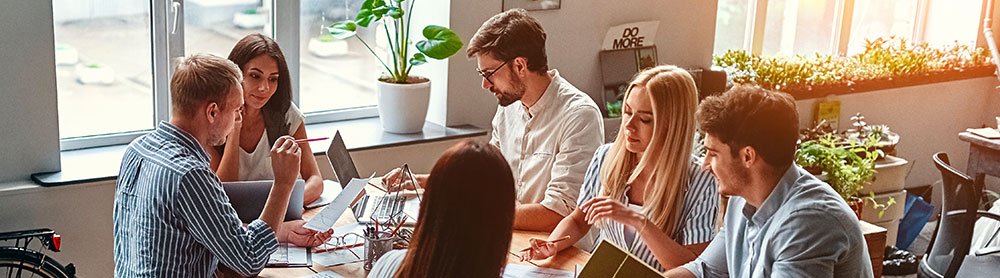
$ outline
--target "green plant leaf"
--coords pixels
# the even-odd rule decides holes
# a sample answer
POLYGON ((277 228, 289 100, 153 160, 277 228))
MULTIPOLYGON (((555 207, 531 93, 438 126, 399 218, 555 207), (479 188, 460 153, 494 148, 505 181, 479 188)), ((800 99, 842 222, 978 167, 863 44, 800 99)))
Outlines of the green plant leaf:
POLYGON ((385 14, 395 19, 401 19, 404 13, 402 9, 395 7, 389 7, 387 12, 385 14))
POLYGON ((363 27, 369 27, 370 23, 378 19, 377 18, 375 14, 374 14, 372 10, 367 10, 364 9, 360 10, 355 20, 356 24, 363 27))
POLYGON ((421 53, 417 53, 409 60, 409 64, 414 66, 423 64, 427 62, 425 55, 421 53))
POLYGON ((356 33, 358 25, 355 22, 347 20, 349 21, 342 21, 334 24, 330 26, 329 31, 330 31, 330 35, 337 39, 345 39, 354 36, 356 33))
POLYGON ((458 52, 463 45, 460 37, 451 30, 443 26, 429 25, 423 29, 423 34, 426 39, 417 43, 416 48, 429 57, 436 59, 444 59, 458 52))

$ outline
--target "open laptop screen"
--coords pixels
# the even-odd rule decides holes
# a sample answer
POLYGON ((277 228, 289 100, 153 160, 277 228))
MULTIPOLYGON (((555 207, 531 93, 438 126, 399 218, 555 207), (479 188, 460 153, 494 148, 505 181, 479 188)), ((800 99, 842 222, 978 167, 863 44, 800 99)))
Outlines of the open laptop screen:
POLYGON ((346 146, 339 131, 337 131, 334 136, 332 141, 327 151, 327 156, 337 177, 342 187, 345 187, 351 179, 360 178, 360 176, 352 159, 346 148, 346 146))

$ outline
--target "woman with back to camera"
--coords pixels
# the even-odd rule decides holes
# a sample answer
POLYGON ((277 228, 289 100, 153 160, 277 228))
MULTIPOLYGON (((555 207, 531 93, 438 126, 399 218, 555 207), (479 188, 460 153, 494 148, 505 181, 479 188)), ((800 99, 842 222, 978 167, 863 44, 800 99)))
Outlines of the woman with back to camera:
POLYGON ((513 174, 499 150, 488 144, 472 141, 464 141, 448 149, 436 163, 429 175, 420 208, 417 224, 408 250, 393 250, 382 256, 375 264, 368 277, 500 277, 506 264, 512 234, 515 200, 513 174))

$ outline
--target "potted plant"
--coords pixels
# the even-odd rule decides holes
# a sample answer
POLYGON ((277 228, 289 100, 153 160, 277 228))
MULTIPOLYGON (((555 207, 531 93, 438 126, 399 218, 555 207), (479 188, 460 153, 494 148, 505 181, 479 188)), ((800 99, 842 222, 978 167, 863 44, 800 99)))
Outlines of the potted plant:
POLYGON ((388 132, 397 133, 413 133, 422 131, 429 102, 430 88, 430 79, 409 75, 413 67, 427 62, 427 57, 435 59, 445 59, 456 53, 463 45, 461 38, 450 29, 442 26, 430 25, 423 28, 422 34, 425 39, 413 45, 410 35, 413 0, 366 0, 361 6, 355 19, 338 22, 330 26, 330 33, 334 38, 343 39, 354 37, 361 41, 383 66, 386 72, 378 79, 377 94, 379 113, 383 129, 388 132), (377 28, 380 23, 385 30, 391 62, 377 54, 356 32, 359 27, 370 27, 377 28), (411 45, 417 50, 411 52, 411 45))
POLYGON ((826 132, 817 139, 801 142, 796 153, 796 163, 803 167, 821 170, 822 174, 817 176, 828 183, 845 201, 855 212, 860 220, 864 203, 867 199, 874 203, 873 208, 879 211, 880 215, 896 201, 892 198, 885 204, 880 204, 874 200, 874 195, 868 196, 863 196, 859 194, 864 187, 877 172, 875 168, 875 161, 880 157, 880 153, 875 147, 879 139, 876 135, 860 141, 855 139, 845 142, 833 132, 826 132))

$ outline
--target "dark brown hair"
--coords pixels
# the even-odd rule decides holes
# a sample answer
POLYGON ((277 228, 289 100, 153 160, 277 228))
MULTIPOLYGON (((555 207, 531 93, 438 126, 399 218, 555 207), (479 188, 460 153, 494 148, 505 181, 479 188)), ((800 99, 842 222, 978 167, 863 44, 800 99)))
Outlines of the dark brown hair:
POLYGON ((175 60, 175 70, 170 82, 171 99, 174 114, 193 116, 204 102, 216 102, 221 109, 227 109, 225 100, 233 86, 241 86, 242 76, 240 69, 232 62, 211 54, 199 53, 186 58, 179 58, 175 60))
POLYGON ((233 48, 227 58, 234 62, 241 70, 245 70, 246 64, 251 60, 261 55, 268 55, 276 61, 278 69, 278 78, 276 91, 261 109, 267 132, 269 145, 272 145, 280 136, 289 135, 290 123, 285 117, 291 103, 291 83, 287 63, 283 54, 277 43, 269 37, 259 34, 250 34, 241 39, 233 48))
POLYGON ((794 158, 798 136, 798 115, 794 99, 786 93, 765 90, 757 86, 739 85, 719 96, 707 97, 701 104, 695 116, 702 131, 716 137, 721 142, 729 146, 734 156, 742 147, 751 146, 769 164, 776 167, 784 167, 790 165, 794 158))
POLYGON ((430 173, 421 205, 417 225, 408 251, 395 277, 499 277, 506 263, 511 238, 514 215, 515 198, 513 174, 499 150, 488 144, 472 141, 464 141, 452 147, 439 159, 430 173))
POLYGON ((467 51, 468 58, 481 54, 488 54, 502 61, 508 61, 520 57, 527 59, 527 69, 533 72, 540 73, 548 70, 545 48, 546 33, 538 22, 523 9, 516 8, 493 16, 482 25, 471 39, 467 51))

